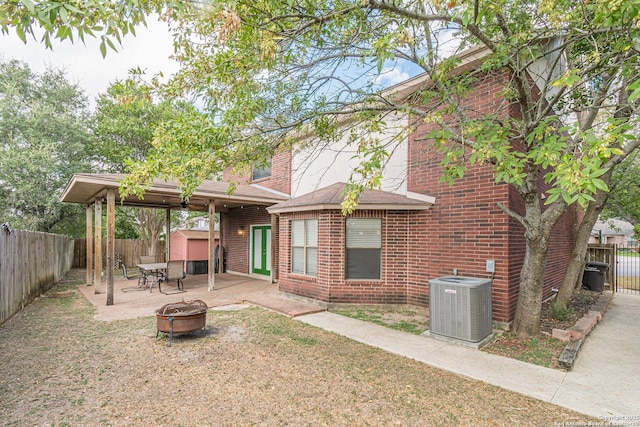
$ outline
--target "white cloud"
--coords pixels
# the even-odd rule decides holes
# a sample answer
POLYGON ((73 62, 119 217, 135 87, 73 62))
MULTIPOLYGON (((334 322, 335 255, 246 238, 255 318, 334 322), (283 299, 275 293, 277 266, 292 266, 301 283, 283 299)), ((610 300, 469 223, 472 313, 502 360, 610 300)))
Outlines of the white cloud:
POLYGON ((38 40, 28 39, 24 45, 15 34, 0 36, 0 54, 6 59, 17 59, 26 62, 34 72, 43 72, 48 66, 65 70, 70 80, 75 81, 84 89, 93 105, 93 101, 98 94, 105 92, 110 83, 116 80, 126 78, 130 69, 139 67, 150 76, 161 71, 166 77, 176 71, 179 65, 169 57, 173 52, 172 37, 165 23, 149 18, 147 28, 140 26, 136 28, 136 36, 128 35, 123 38, 122 46, 116 45, 118 52, 108 49, 106 57, 102 57, 99 47, 100 40, 88 37, 85 39, 86 45, 79 40, 72 43, 67 40, 63 42, 54 41, 53 50, 48 50, 38 40))
POLYGON ((408 72, 404 70, 399 66, 396 65, 392 68, 383 68, 380 73, 375 79, 375 83, 384 87, 390 87, 394 85, 402 82, 409 79, 411 76, 408 72))

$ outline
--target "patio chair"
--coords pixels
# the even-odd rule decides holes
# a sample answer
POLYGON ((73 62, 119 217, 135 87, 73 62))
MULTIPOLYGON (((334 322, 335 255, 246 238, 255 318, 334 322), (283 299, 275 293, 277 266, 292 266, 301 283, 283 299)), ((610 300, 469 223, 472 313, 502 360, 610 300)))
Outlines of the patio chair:
POLYGON ((184 288, 183 280, 186 276, 184 269, 184 260, 173 260, 167 262, 167 266, 165 276, 160 278, 158 281, 158 288, 159 292, 168 295, 170 294, 186 292, 184 288), (174 279, 177 283, 177 291, 170 293, 163 292, 161 289, 161 283, 164 282, 174 281, 174 279))
POLYGON ((140 256, 140 263, 142 264, 146 264, 155 263, 156 261, 156 260, 154 256, 140 256))
POLYGON ((122 289, 123 292, 127 292, 133 290, 141 290, 145 288, 146 282, 146 277, 140 272, 136 274, 134 272, 133 274, 128 271, 125 263, 121 260, 119 260, 119 268, 121 268, 123 272, 123 276, 128 280, 132 280, 137 279, 138 283, 137 287, 127 287, 122 289))

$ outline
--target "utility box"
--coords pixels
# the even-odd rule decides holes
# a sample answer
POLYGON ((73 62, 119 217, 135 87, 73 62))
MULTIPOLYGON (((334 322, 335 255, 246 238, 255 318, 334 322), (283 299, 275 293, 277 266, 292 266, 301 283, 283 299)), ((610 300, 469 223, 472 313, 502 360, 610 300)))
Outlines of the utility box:
POLYGON ((430 317, 430 333, 475 343, 480 342, 492 333, 491 290, 491 279, 457 276, 446 276, 429 281, 430 317))
POLYGON ((197 260, 195 261, 186 261, 186 274, 193 275, 208 274, 208 260, 197 260))

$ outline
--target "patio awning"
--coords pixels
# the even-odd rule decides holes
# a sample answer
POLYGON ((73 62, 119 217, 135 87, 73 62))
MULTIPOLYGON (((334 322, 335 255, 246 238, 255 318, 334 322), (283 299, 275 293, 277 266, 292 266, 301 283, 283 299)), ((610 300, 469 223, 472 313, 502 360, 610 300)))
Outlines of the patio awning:
MULTIPOLYGON (((232 195, 226 194, 230 183, 207 180, 203 182, 196 190, 188 201, 188 210, 207 211, 209 200, 215 200, 216 211, 246 205, 270 205, 278 203, 287 199, 286 195, 247 185, 237 185, 232 195)), ((98 198, 105 197, 108 189, 118 189, 119 183, 123 178, 124 174, 75 174, 68 183, 61 198, 62 202, 85 204, 91 203, 98 198)), ((129 196, 122 200, 118 191, 115 192, 116 203, 125 206, 132 206, 165 209, 179 209, 184 208, 178 182, 155 179, 151 187, 145 193, 142 199, 135 196, 129 196)))
MULTIPOLYGON (((299 197, 281 202, 266 209, 271 214, 317 210, 327 210, 342 209, 341 204, 344 199, 343 195, 346 183, 336 183, 299 197)), ((407 195, 403 195, 380 190, 373 190, 365 189, 360 198, 359 203, 356 209, 361 210, 427 210, 436 202, 434 197, 422 195, 417 193, 407 192, 407 195)))

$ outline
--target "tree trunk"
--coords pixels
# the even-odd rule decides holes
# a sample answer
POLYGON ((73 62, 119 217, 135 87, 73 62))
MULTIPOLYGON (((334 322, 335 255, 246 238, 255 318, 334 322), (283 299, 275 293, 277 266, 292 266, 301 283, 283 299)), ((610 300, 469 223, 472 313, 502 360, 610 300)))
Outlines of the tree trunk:
MULTIPOLYGON (((565 308, 568 304, 572 295, 574 289, 579 286, 585 263, 585 259, 591 232, 603 208, 608 193, 600 191, 594 195, 594 201, 590 202, 583 218, 579 225, 578 231, 569 262, 556 298, 556 303, 565 308)), ((609 185, 612 173, 612 168, 601 177, 609 185)))
POLYGON ((529 237, 527 234, 526 243, 526 251, 520 277, 519 290, 519 294, 513 327, 513 331, 517 338, 522 339, 526 339, 530 337, 539 335, 540 331, 540 324, 545 267, 546 263, 549 234, 541 231, 537 236, 529 237))
POLYGON ((142 208, 144 209, 139 209, 138 218, 138 230, 147 249, 147 255, 156 256, 157 243, 164 228, 166 220, 166 216, 164 212, 156 209, 142 208))
POLYGON ((602 209, 600 206, 599 210, 592 206, 593 202, 589 206, 582 221, 579 226, 576 241, 573 248, 569 262, 556 298, 556 303, 566 308, 572 295, 574 289, 579 285, 579 281, 584 268, 587 249, 591 231, 602 209))

